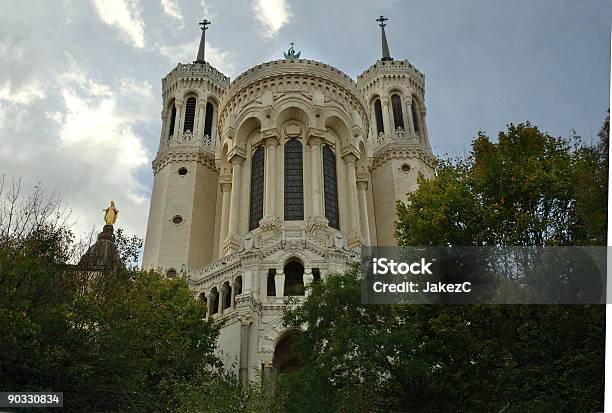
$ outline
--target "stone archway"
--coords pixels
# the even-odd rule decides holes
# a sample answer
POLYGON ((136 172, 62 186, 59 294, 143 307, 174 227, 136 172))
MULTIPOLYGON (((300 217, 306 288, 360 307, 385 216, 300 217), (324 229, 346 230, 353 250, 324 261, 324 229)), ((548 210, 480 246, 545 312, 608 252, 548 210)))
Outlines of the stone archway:
POLYGON ((276 344, 273 355, 272 367, 273 367, 275 374, 284 374, 291 373, 299 369, 301 364, 300 355, 296 347, 296 342, 302 331, 293 329, 287 332, 280 337, 276 344))

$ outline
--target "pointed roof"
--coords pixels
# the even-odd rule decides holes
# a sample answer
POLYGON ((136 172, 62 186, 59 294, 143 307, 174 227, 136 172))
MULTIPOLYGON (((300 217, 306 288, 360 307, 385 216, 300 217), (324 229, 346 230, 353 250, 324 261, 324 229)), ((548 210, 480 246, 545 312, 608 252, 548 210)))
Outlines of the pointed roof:
POLYGON ((97 240, 87 251, 81 258, 78 265, 78 269, 85 271, 95 271, 105 273, 109 273, 115 271, 123 266, 115 244, 115 238, 112 225, 105 225, 102 232, 98 236, 97 240))
POLYGON ((205 63, 205 33, 207 29, 209 24, 211 24, 211 22, 206 19, 205 19, 198 23, 199 24, 202 31, 202 33, 198 50, 197 57, 194 63, 201 63, 199 64, 205 63))
POLYGON ((392 61, 393 59, 390 55, 388 44, 386 36, 385 29, 387 18, 381 15, 376 21, 379 22, 379 26, 381 27, 382 53, 382 55, 381 60, 386 61, 392 61))

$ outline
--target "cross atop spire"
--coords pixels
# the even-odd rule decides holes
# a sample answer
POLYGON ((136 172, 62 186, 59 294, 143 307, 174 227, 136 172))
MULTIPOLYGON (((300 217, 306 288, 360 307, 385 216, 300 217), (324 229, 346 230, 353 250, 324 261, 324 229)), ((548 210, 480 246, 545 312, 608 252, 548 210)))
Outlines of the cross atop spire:
POLYGON ((194 63, 201 63, 199 64, 205 63, 204 56, 205 58, 205 33, 208 28, 208 25, 210 25, 211 21, 205 19, 198 23, 202 31, 202 33, 196 60, 194 63))
POLYGON ((385 21, 388 21, 388 19, 381 15, 376 21, 379 22, 379 25, 381 28, 386 26, 385 21))
POLYGON ((390 57, 390 54, 387 40, 385 32, 386 21, 389 19, 381 15, 376 21, 379 22, 379 25, 381 29, 382 49, 382 56, 381 60, 386 61, 391 61, 394 59, 390 57))

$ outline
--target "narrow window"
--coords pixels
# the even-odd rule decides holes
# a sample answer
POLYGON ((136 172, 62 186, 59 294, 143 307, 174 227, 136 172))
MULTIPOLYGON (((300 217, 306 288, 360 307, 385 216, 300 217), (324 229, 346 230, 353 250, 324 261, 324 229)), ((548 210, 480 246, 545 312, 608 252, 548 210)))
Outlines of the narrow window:
POLYGON ((210 294, 211 298, 211 307, 209 310, 209 315, 212 315, 218 313, 219 307, 219 295, 218 291, 216 287, 215 287, 211 290, 210 294))
POLYGON ((400 129, 405 129, 404 124, 402 106, 401 99, 399 95, 395 94, 391 97, 393 115, 394 117, 394 123, 395 129, 402 128, 400 129))
POLYGON ((176 119, 177 112, 175 103, 173 101, 171 112, 170 123, 168 131, 168 139, 172 138, 174 131, 176 119))
POLYGON ((284 296, 299 296, 304 295, 304 287, 303 280, 304 268, 301 263, 296 261, 292 261, 287 264, 284 268, 285 279, 284 292, 284 296))
POLYGON ((259 146, 252 155, 251 172, 250 195, 249 231, 251 231, 259 226, 259 222, 263 217, 264 178, 264 146, 259 146))
POLYGON ((384 125, 383 120, 381 103, 380 99, 376 99, 374 103, 375 116, 377 131, 377 135, 381 134, 379 133, 384 133, 384 125))
POLYGON ((284 219, 288 221, 291 220, 304 220, 304 214, 303 174, 303 168, 302 145, 297 139, 293 138, 286 142, 284 152, 284 219))
POLYGON ((324 189, 325 211, 325 216, 329 222, 329 226, 336 229, 339 229, 339 219, 338 202, 337 181, 336 157, 330 146, 324 145, 323 148, 323 167, 324 189))
POLYGON ((196 100, 193 96, 187 99, 185 107, 185 115, 184 126, 183 131, 189 131, 193 132, 194 126, 195 114, 196 104, 196 100))
POLYGON ((276 269, 269 269, 267 277, 267 296, 274 296, 276 295, 275 288, 275 281, 276 269))
POLYGON ((229 308, 231 307, 232 299, 232 289, 228 282, 227 281, 223 284, 222 288, 223 294, 223 301, 222 305, 223 305, 222 309, 224 310, 229 308))
POLYGON ((416 134, 419 134, 419 123, 420 125, 419 116, 418 103, 414 98, 412 101, 411 107, 413 122, 414 130, 416 134))
POLYGON ((214 109, 213 105, 211 102, 207 102, 205 112, 204 134, 206 136, 207 136, 211 137, 212 133, 212 128, 214 109))
POLYGON ((233 308, 236 308, 236 297, 241 294, 242 294, 242 278, 243 277, 239 276, 235 279, 233 289, 234 287, 234 300, 232 304, 233 308))
POLYGON ((206 295, 203 291, 199 296, 200 303, 201 301, 206 307, 205 318, 208 314, 208 308, 207 306, 208 304, 206 295))

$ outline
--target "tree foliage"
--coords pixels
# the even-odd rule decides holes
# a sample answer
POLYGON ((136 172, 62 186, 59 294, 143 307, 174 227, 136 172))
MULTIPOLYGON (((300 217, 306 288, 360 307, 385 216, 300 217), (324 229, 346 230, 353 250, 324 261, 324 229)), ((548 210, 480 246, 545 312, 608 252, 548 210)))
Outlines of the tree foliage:
MULTIPOLYGON (((286 411, 355 412, 386 411, 445 411, 548 412, 599 411, 603 409, 605 315, 603 306, 589 305, 577 306, 413 305, 375 306, 361 304, 360 272, 357 268, 346 273, 330 276, 313 286, 303 306, 289 306, 284 315, 285 325, 307 327, 298 342, 304 366, 297 373, 283 378, 286 411)), ((419 189, 408 196, 408 203, 399 203, 396 235, 401 245, 500 245, 605 245, 607 210, 607 171, 609 120, 605 121, 598 146, 592 147, 546 135, 530 124, 511 125, 493 142, 481 132, 474 141, 472 153, 467 159, 441 161, 436 176, 431 180, 419 179, 419 189)))
MULTIPOLYGON (((59 391, 64 393, 64 405, 67 411, 170 411, 178 407, 181 388, 202 380, 219 369, 220 363, 214 353, 219 327, 205 317, 205 305, 193 297, 184 279, 167 279, 155 273, 124 269, 98 277, 71 264, 78 261, 78 253, 82 251, 66 224, 65 210, 58 209, 59 197, 46 197, 38 187, 31 197, 24 197, 17 182, 3 194, 0 189, 0 209, 3 213, 0 223, 0 348, 0 388, 9 391, 59 391)), ((139 240, 126 237, 123 259, 129 262, 135 255, 139 240)))

